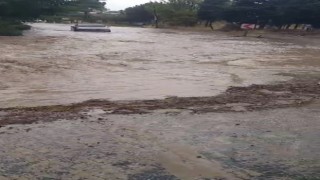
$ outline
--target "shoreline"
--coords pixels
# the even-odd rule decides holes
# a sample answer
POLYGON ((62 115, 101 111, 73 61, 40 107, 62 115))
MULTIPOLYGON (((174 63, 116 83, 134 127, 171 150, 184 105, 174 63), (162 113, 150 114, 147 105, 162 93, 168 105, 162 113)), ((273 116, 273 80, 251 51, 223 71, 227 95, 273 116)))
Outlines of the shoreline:
POLYGON ((320 78, 316 78, 302 79, 296 78, 286 82, 263 85, 252 85, 245 87, 230 87, 223 93, 216 96, 202 97, 171 97, 163 99, 126 101, 126 100, 117 101, 99 100, 92 100, 66 105, 39 106, 35 107, 22 107, 0 108, 0 126, 4 126, 14 124, 31 124, 40 121, 49 122, 61 119, 73 119, 82 118, 81 112, 96 108, 105 110, 109 114, 131 115, 132 114, 148 114, 158 110, 186 110, 194 114, 199 114, 213 112, 221 113, 228 112, 247 112, 294 107, 301 107, 314 102, 320 99, 320 78))
POLYGON ((137 101, 91 101, 65 106, 52 106, 20 109, 14 108, 0 111, 0 134, 3 139, 1 143, 2 149, 0 158, 6 168, 4 172, 4 179, 14 177, 29 177, 33 179, 50 176, 59 179, 67 179, 73 177, 92 177, 97 174, 108 172, 100 177, 114 177, 111 179, 127 179, 132 180, 153 178, 174 180, 185 179, 276 179, 318 178, 319 174, 317 170, 319 153, 317 144, 318 140, 318 126, 320 90, 319 78, 311 79, 297 79, 280 84, 264 85, 253 85, 246 87, 231 87, 223 94, 212 97, 196 97, 182 98, 174 97, 161 100, 137 101), (65 173, 60 173, 62 166, 65 173), (17 175, 16 172, 25 172, 17 175))
MULTIPOLYGON (((143 28, 149 28, 162 30, 174 30, 194 32, 206 32, 232 34, 240 34, 242 37, 244 30, 241 29, 237 30, 225 30, 221 28, 221 24, 217 26, 219 27, 213 30, 209 27, 205 27, 204 25, 198 26, 200 25, 187 27, 188 26, 165 26, 157 28, 151 25, 141 26, 134 26, 119 24, 112 24, 110 26, 118 27, 122 27, 143 28)), ((253 29, 255 30, 250 30, 248 31, 254 34, 282 34, 296 36, 319 36, 320 39, 320 29, 316 29, 311 31, 295 30, 273 30, 257 29, 253 29)))

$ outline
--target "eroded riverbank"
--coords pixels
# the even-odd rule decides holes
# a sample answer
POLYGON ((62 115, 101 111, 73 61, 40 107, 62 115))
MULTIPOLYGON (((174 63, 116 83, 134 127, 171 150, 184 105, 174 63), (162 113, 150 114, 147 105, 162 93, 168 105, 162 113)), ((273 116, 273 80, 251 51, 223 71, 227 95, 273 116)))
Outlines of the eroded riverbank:
POLYGON ((0 179, 118 179, 141 180, 153 179, 158 180, 175 180, 179 179, 194 180, 221 179, 229 180, 238 179, 282 179, 286 180, 307 179, 318 179, 320 175, 319 169, 320 161, 319 146, 320 88, 319 79, 309 79, 271 85, 254 85, 247 87, 235 87, 220 95, 213 97, 180 98, 174 97, 162 100, 138 101, 92 101, 66 106, 52 106, 29 108, 17 108, 1 109, 0 114, 0 147, 0 179))
POLYGON ((320 78, 310 77, 307 79, 296 79, 283 83, 264 85, 253 85, 246 87, 231 87, 226 92, 216 96, 208 97, 171 97, 161 100, 147 100, 125 101, 92 100, 81 103, 67 105, 45 106, 34 107, 10 108, 0 109, 0 125, 17 124, 27 124, 39 121, 49 121, 68 118, 76 118, 83 117, 78 113, 87 109, 96 108, 102 109, 109 114, 142 114, 151 113, 157 110, 175 109, 180 110, 187 110, 193 113, 220 112, 246 112, 250 111, 272 109, 292 107, 299 107, 313 102, 320 98, 320 78))

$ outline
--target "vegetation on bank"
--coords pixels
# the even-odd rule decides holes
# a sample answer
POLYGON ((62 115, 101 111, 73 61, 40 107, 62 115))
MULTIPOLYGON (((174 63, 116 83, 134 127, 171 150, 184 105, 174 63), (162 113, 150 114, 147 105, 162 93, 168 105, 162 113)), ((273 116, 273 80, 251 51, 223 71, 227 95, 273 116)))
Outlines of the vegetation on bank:
POLYGON ((21 35, 23 30, 31 29, 28 25, 24 25, 22 22, 28 21, 32 21, 39 18, 41 16, 49 17, 53 19, 57 16, 67 17, 71 14, 81 12, 83 19, 88 18, 91 11, 98 10, 103 10, 105 7, 105 3, 98 0, 43 0, 0 0, 0 35, 10 36, 21 35))
POLYGON ((0 35, 3 36, 18 36, 23 34, 21 33, 25 30, 27 30, 31 29, 31 26, 27 25, 17 21, 6 21, 0 20, 0 35))
POLYGON ((292 24, 310 24, 314 27, 320 28, 320 0, 169 0, 165 1, 149 3, 125 9, 117 18, 122 17, 121 19, 130 23, 140 22, 147 23, 158 23, 162 25, 185 26, 193 26, 201 22, 205 22, 204 24, 209 27, 216 21, 226 21, 232 24, 250 23, 254 24, 258 24, 260 28, 269 27, 275 27, 279 28, 287 25, 286 29, 292 24))
POLYGON ((197 24, 199 20, 197 14, 199 4, 202 0, 194 0, 191 2, 182 1, 184 2, 179 2, 172 0, 165 2, 152 2, 128 8, 121 12, 117 15, 112 15, 108 17, 108 21, 119 23, 125 23, 133 25, 144 24, 153 24, 158 27, 159 26, 193 26, 197 24))
POLYGON ((0 35, 22 35, 22 30, 30 28, 20 23, 26 21, 32 21, 36 19, 41 19, 50 22, 74 22, 78 21, 95 22, 101 22, 115 24, 139 26, 146 25, 155 25, 155 27, 168 26, 185 26, 190 27, 201 24, 213 28, 212 23, 219 21, 227 21, 230 28, 239 28, 239 25, 243 23, 257 24, 261 28, 267 27, 276 28, 288 28, 293 24, 309 24, 316 28, 320 28, 320 0, 165 0, 158 2, 151 2, 133 7, 128 8, 122 11, 112 14, 108 13, 105 7, 107 0, 0 0, 0 35))

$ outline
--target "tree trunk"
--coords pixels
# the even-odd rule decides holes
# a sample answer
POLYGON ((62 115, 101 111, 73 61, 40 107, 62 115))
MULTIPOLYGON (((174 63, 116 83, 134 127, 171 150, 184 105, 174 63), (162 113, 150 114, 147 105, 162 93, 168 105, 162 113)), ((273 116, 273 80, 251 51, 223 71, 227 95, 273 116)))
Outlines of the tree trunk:
POLYGON ((211 29, 213 32, 214 29, 212 23, 213 25, 213 21, 209 21, 211 22, 209 24, 211 29))
POLYGON ((159 25, 157 12, 155 6, 154 8, 154 18, 155 24, 155 28, 159 28, 159 25))
POLYGON ((207 20, 206 19, 205 27, 208 27, 209 25, 209 21, 207 20))
POLYGON ((158 28, 159 28, 158 19, 156 19, 155 22, 155 27, 158 28))
POLYGON ((247 30, 245 30, 243 36, 246 37, 247 37, 249 31, 247 30))

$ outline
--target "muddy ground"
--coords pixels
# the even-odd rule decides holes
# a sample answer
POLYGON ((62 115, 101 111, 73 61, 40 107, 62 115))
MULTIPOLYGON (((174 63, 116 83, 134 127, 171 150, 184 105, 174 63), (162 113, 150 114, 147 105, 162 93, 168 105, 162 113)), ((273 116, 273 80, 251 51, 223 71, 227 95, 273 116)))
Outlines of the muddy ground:
POLYGON ((310 77, 307 79, 301 79, 301 77, 284 83, 265 85, 253 85, 246 87, 230 87, 226 92, 216 96, 208 97, 169 97, 165 99, 151 100, 121 101, 95 100, 91 100, 79 103, 68 105, 42 106, 36 107, 6 108, 0 109, 0 112, 2 112, 0 124, 2 126, 13 124, 28 124, 40 121, 48 121, 57 120, 57 118, 79 118, 79 112, 81 112, 88 109, 95 108, 103 109, 108 114, 142 114, 151 113, 156 110, 164 110, 168 109, 187 110, 193 113, 222 112, 244 112, 260 110, 303 106, 311 103, 320 98, 320 78, 310 77))
POLYGON ((248 87, 231 87, 225 93, 212 97, 194 97, 186 98, 172 97, 161 100, 119 101, 113 101, 93 100, 81 103, 70 105, 49 106, 26 108, 7 108, 0 111, 1 160, 0 173, 0 179, 122 179, 139 180, 216 179, 320 179, 319 133, 320 127, 320 79, 316 78, 301 79, 297 78, 286 83, 267 85, 252 85, 248 87))

